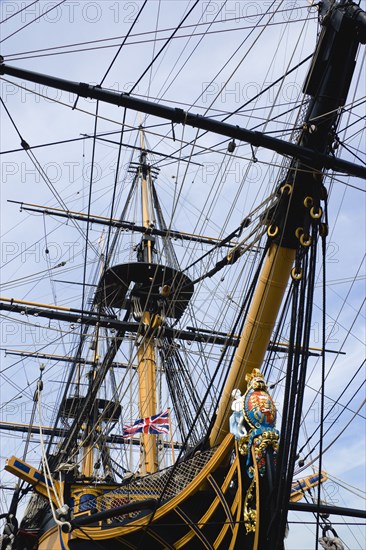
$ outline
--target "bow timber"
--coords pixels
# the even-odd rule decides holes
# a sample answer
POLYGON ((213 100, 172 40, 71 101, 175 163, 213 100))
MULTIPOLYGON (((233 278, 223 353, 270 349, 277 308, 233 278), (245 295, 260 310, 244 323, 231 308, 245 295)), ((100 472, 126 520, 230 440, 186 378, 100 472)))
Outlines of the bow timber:
MULTIPOLYGON (((29 462, 26 455, 9 457, 5 469, 19 480, 6 517, 1 549, 86 550, 93 547, 111 550, 146 548, 284 550, 289 510, 314 513, 323 534, 332 529, 328 514, 365 518, 364 511, 320 502, 320 487, 329 476, 321 469, 295 480, 309 359, 315 352, 311 345, 311 327, 319 250, 325 250, 328 234, 328 190, 325 185, 327 169, 365 179, 366 167, 335 156, 341 112, 346 104, 360 46, 366 43, 366 13, 355 3, 324 1, 317 5, 321 29, 302 92, 308 98, 295 142, 201 115, 93 85, 75 82, 0 63, 0 74, 76 94, 76 98, 89 98, 171 122, 230 139, 227 152, 232 153, 241 141, 259 147, 286 157, 271 200, 259 211, 257 240, 252 231, 252 217, 244 217, 229 234, 219 237, 202 236, 195 225, 191 232, 172 229, 155 187, 160 174, 151 161, 143 122, 136 127, 138 159, 130 164, 131 186, 120 218, 84 212, 17 201, 22 210, 75 223, 100 225, 113 232, 99 260, 88 301, 83 294, 82 307, 62 306, 12 297, 0 297, 0 310, 28 319, 45 319, 65 323, 78 338, 71 352, 57 355, 8 350, 24 359, 34 357, 50 362, 64 361, 69 368, 52 426, 41 422, 41 410, 47 389, 43 363, 35 386, 31 424, 0 422, 0 429, 28 433, 29 438, 39 435, 42 457, 38 468, 29 462), (199 285, 239 265, 249 250, 258 257, 230 328, 210 324, 211 308, 207 312, 207 321, 198 322, 192 306, 199 285), (284 381, 282 408, 278 410, 266 375, 267 355, 283 353, 287 361, 280 382, 284 381), (214 259, 204 272, 195 271, 196 259, 187 260, 191 244, 211 248, 214 259), (195 379, 187 366, 185 346, 191 346, 193 372, 197 355, 207 368, 195 379), (288 342, 283 343, 276 329, 286 312, 290 321, 288 342), (18 522, 18 501, 27 493, 32 494, 22 520, 18 522), (132 243, 119 250, 117 236, 133 231, 132 243), (163 399, 163 373, 173 406, 163 399), (179 428, 178 442, 172 436, 172 413, 179 428), (171 451, 171 465, 163 467, 162 456, 171 451), (184 252, 178 257, 173 241, 180 241, 184 252), (318 491, 318 498, 306 503, 301 499, 318 491), (117 447, 127 462, 113 458, 117 447), (116 371, 121 372, 122 384, 116 383, 116 371), (139 222, 127 221, 134 212, 139 222), (203 345, 213 357, 204 357, 203 345)), ((323 361, 326 352, 325 339, 319 351, 323 361)), ((33 149, 22 139, 23 150, 33 149)), ((65 262, 53 267, 65 268, 65 262)))

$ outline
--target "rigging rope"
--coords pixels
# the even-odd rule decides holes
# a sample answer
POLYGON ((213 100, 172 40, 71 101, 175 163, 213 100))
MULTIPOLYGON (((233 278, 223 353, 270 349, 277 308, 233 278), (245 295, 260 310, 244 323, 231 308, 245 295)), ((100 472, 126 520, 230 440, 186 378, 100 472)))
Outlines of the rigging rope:
MULTIPOLYGON (((13 54, 9 54, 6 58, 22 55, 26 55, 32 53, 36 53, 45 51, 49 51, 66 47, 78 46, 114 40, 119 40, 124 38, 124 36, 117 36, 109 38, 101 39, 64 45, 22 52, 18 52, 13 54)), ((262 13, 240 15, 238 12, 234 17, 225 19, 221 17, 219 21, 212 21, 216 23, 236 22, 242 19, 254 18, 255 17, 259 17, 264 14, 262 13)), ((150 34, 173 31, 175 27, 165 28, 151 31, 147 31, 133 34, 132 37, 142 36, 150 34)), ((194 24, 184 25, 180 29, 186 29, 199 26, 207 25, 207 22, 198 23, 200 22, 194 24)), ((293 11, 293 7, 289 7, 281 10, 277 10, 277 13, 283 13, 293 11)), ((296 10, 307 9, 307 7, 297 6, 296 10)), ((17 12, 9 17, 9 19, 15 15, 21 12, 17 12)), ((29 7, 33 4, 31 4, 25 7, 29 7)), ((4 19, 0 24, 6 21, 4 19)), ((35 0, 36 2, 40 0, 35 0)))
MULTIPOLYGON (((352 410, 347 407, 366 382, 364 379, 358 389, 351 396, 346 404, 347 405, 342 405, 342 409, 338 416, 333 420, 331 424, 323 435, 322 439, 329 431, 333 429, 334 424, 336 424, 343 413, 348 410, 354 414, 359 414, 352 410)), ((356 375, 360 373, 365 363, 365 359, 360 365, 355 373, 349 381, 346 386, 342 388, 341 392, 337 400, 335 400, 331 408, 324 417, 323 422, 325 421, 327 417, 331 414, 334 408, 339 402, 340 399, 345 393, 355 379, 356 375)), ((306 445, 308 445, 313 437, 319 429, 319 426, 317 426, 309 437, 307 437, 306 441, 303 446, 299 449, 298 453, 301 454, 304 449, 306 445)), ((310 452, 303 458, 306 460, 311 453, 315 451, 315 445, 310 452)), ((365 418, 362 415, 361 418, 365 418)), ((319 393, 319 390, 316 391, 319 393)))
MULTIPOLYGON (((326 263, 327 255, 326 257, 327 245, 327 231, 324 231, 321 236, 322 250, 322 350, 321 365, 320 410, 320 421, 319 444, 319 472, 322 472, 323 460, 324 414, 325 390, 325 386, 326 376, 325 372, 326 364, 325 354, 326 344, 326 263)), ((316 515, 316 541, 319 536, 320 519, 321 515, 319 509, 316 515)), ((317 502, 319 506, 321 499, 321 483, 318 484, 317 498, 317 502)), ((327 199, 324 203, 325 213, 325 223, 328 228, 328 222, 327 199)))
MULTIPOLYGON (((0 96, 0 101, 4 108, 12 124, 18 135, 21 140, 21 144, 23 149, 24 150, 39 174, 58 202, 65 210, 67 210, 67 206, 53 184, 50 180, 42 166, 34 154, 29 145, 23 138, 15 122, 5 104, 2 98, 0 96)), ((71 219, 73 224, 84 239, 85 236, 79 224, 75 222, 75 220, 71 219)), ((93 243, 89 241, 88 244, 91 249, 95 251, 95 248, 93 243)))
POLYGON ((0 44, 4 42, 9 38, 13 36, 39 19, 65 2, 67 0, 62 0, 57 4, 53 5, 52 4, 50 8, 43 12, 38 16, 15 31, 1 40, 0 39, 0 44))
MULTIPOLYGON (((47 98, 48 102, 53 102, 73 110, 73 106, 64 102, 48 97, 44 95, 19 84, 8 80, 2 77, 0 79, 34 95, 47 98)), ((211 147, 205 147, 196 143, 195 147, 203 150, 199 153, 190 153, 189 158, 209 152, 214 152, 220 154, 226 155, 227 151, 227 147, 222 151, 214 149, 211 147)), ((366 192, 366 190, 352 184, 343 181, 333 176, 332 179, 348 187, 355 189, 364 193, 366 192)), ((283 165, 279 165, 274 162, 268 162, 258 159, 258 163, 261 164, 266 165, 272 168, 276 167, 280 167, 283 165)), ((120 122, 107 117, 99 116, 100 119, 114 124, 120 125, 120 122)), ((158 134, 154 132, 150 132, 151 135, 162 137, 174 141, 173 136, 158 134)), ((75 110, 94 117, 94 113, 76 107, 75 110)), ((184 144, 184 146, 193 144, 191 142, 186 142, 177 138, 174 140, 184 144)), ((309 166, 309 169, 296 169, 297 171, 312 173, 312 171, 309 166)), ((236 155, 236 158, 246 160, 250 160, 252 158, 236 155)), ((4 154, 19 151, 17 150, 12 150, 10 151, 5 151, 4 154)), ((47 146, 48 144, 36 146, 34 148, 47 146)), ((125 126, 133 130, 137 129, 134 127, 130 127, 127 125, 125 126)), ((228 141, 226 139, 218 144, 219 145, 228 141)), ((74 140, 66 140, 66 142, 72 141, 74 140)), ((57 142, 51 144, 49 145, 57 144, 57 142)), ((294 168, 290 168, 290 170, 295 170, 294 168)), ((93 136, 88 136, 86 137, 90 138, 93 136)), ((33 149, 33 147, 29 147, 29 149, 33 149)), ((183 156, 183 160, 187 158, 183 156)), ((162 124, 163 127, 166 124, 162 124)))
MULTIPOLYGON (((263 24, 255 24, 251 26, 237 27, 229 29, 224 29, 191 34, 183 34, 178 36, 174 36, 172 40, 184 38, 188 38, 211 35, 231 32, 236 31, 251 30, 268 26, 284 25, 282 21, 263 24)), ((12 54, 6 56, 7 61, 10 57, 11 61, 23 59, 29 59, 74 53, 78 53, 86 51, 91 51, 110 48, 115 48, 119 45, 117 44, 116 44, 86 48, 81 48, 77 50, 70 50, 62 52, 56 52, 30 56, 16 57, 17 54, 13 54, 13 57, 11 57, 12 54)), ((166 40, 166 38, 158 38, 156 39, 152 38, 152 39, 130 42, 127 44, 130 45, 144 44, 153 42, 166 40)), ((304 18, 287 22, 290 23, 296 23, 304 21, 306 22, 312 19, 314 20, 317 18, 304 18)), ((56 47, 54 48, 48 48, 45 50, 61 48, 63 47, 56 47)), ((108 41, 113 39, 104 39, 108 41)), ((119 39, 123 37, 115 37, 119 39)), ((283 9, 278 11, 284 11, 283 9)))
POLYGON ((281 429, 281 438, 278 455, 275 486, 273 491, 274 509, 278 511, 272 517, 269 528, 268 540, 275 541, 276 548, 280 548, 284 537, 291 486, 295 464, 305 387, 308 355, 301 353, 301 349, 308 349, 311 330, 311 317, 313 305, 318 230, 316 221, 312 221, 309 230, 312 235, 310 254, 306 254, 306 248, 299 249, 294 266, 302 268, 302 276, 300 280, 293 280, 293 290, 288 359, 281 429))
POLYGON ((100 86, 102 86, 104 82, 112 67, 121 51, 132 31, 140 16, 147 2, 147 0, 145 0, 134 20, 127 33, 124 38, 124 39, 112 60, 99 85, 100 86))
POLYGON ((5 19, 1 21, 0 20, 0 24, 1 24, 9 20, 13 17, 19 14, 24 11, 24 10, 29 8, 33 5, 37 3, 40 0, 34 0, 33 2, 27 5, 26 5, 17 11, 10 15, 5 19))
MULTIPOLYGON (((352 422, 357 416, 364 406, 366 402, 366 399, 364 399, 357 410, 356 410, 354 414, 348 422, 344 427, 336 436, 323 450, 323 455, 334 445, 342 434, 343 434, 352 422)), ((319 455, 315 457, 315 458, 308 462, 306 464, 296 471, 296 473, 298 473, 302 471, 315 462, 319 459, 319 455)))
POLYGON ((49 465, 45 448, 43 437, 42 426, 41 395, 43 387, 42 376, 43 366, 40 376, 38 380, 35 398, 38 403, 39 425, 39 429, 41 452, 41 457, 44 475, 45 477, 45 483, 50 507, 53 518, 56 524, 61 527, 66 526, 71 532, 71 524, 65 519, 68 514, 69 508, 63 501, 62 485, 60 482, 60 488, 61 494, 59 495, 56 489, 49 465), (51 495, 50 484, 58 506, 56 511, 51 495))
MULTIPOLYGON (((242 41, 231 56, 215 75, 189 107, 190 110, 208 89, 210 85, 217 80, 219 76, 245 43, 249 38, 258 28, 263 27, 249 49, 246 52, 224 83, 221 87, 219 91, 204 112, 205 116, 232 78, 260 37, 270 23, 269 21, 274 17, 277 10, 271 14, 268 22, 263 25, 257 24, 251 31, 242 41)), ((182 151, 186 147, 191 144, 192 148, 190 156, 193 154, 193 149, 196 145, 198 139, 199 139, 208 133, 207 130, 201 133, 197 130, 195 138, 186 145, 180 148, 175 154, 182 151)), ((266 15, 270 14, 270 8, 272 8, 277 0, 273 0, 269 8, 261 15, 260 22, 266 15)), ((223 121, 227 120, 232 114, 231 112, 223 121)), ((279 8, 283 1, 284 0, 280 0, 280 3, 277 9, 279 8)))
POLYGON ((185 16, 178 25, 159 51, 154 57, 145 70, 138 79, 133 86, 129 92, 130 95, 142 80, 142 79, 150 69, 156 60, 157 60, 173 38, 176 33, 181 27, 185 20, 187 19, 199 2, 201 0, 196 0, 196 1, 185 16))

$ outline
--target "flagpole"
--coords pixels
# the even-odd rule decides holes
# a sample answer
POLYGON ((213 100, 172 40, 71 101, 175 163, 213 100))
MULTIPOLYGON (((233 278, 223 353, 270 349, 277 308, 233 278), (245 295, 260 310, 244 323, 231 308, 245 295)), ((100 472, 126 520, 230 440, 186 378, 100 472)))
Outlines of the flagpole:
POLYGON ((172 428, 171 417, 171 410, 169 406, 168 409, 168 414, 169 430, 169 434, 171 446, 172 454, 172 465, 176 464, 175 463, 175 456, 173 438, 172 428))

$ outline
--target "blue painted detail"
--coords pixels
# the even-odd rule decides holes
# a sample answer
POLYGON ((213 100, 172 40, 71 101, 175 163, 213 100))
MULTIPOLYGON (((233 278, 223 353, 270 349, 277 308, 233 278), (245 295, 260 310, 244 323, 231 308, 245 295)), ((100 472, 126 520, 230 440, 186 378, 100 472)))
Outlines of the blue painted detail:
POLYGON ((279 437, 279 431, 276 429, 267 427, 265 430, 261 428, 255 429, 257 430, 252 430, 251 433, 248 443, 248 451, 246 465, 246 470, 249 477, 252 478, 254 474, 250 471, 250 467, 253 465, 253 461, 251 452, 251 448, 253 444, 254 440, 257 436, 262 435, 264 431, 276 433, 275 434, 279 437))
POLYGON ((39 472, 35 472, 33 477, 39 481, 43 482, 44 484, 45 482, 45 478, 42 473, 41 475, 39 472))
POLYGON ((312 476, 309 480, 309 481, 311 484, 316 483, 319 481, 320 477, 319 475, 314 475, 316 476, 312 476))
POLYGON ((297 492, 306 487, 306 482, 304 481, 299 481, 292 487, 291 492, 291 494, 297 492))
MULTIPOLYGON (((277 411, 274 402, 268 392, 262 376, 258 369, 253 369, 254 381, 249 383, 249 387, 243 398, 243 413, 246 422, 249 426, 247 446, 247 451, 246 470, 249 477, 252 478, 254 474, 251 470, 253 465, 252 450, 252 446, 256 444, 256 438, 262 436, 264 432, 274 434, 273 441, 279 438, 279 433, 275 427, 277 411)), ((263 476, 265 472, 265 456, 267 452, 267 446, 256 457, 259 474, 263 476)))
POLYGON ((95 496, 91 494, 85 494, 80 497, 79 508, 79 510, 80 512, 89 510, 93 507, 91 506, 90 505, 93 500, 95 504, 95 496))
POLYGON ((44 475, 37 471, 36 470, 33 477, 38 481, 42 482, 52 488, 52 484, 50 480, 48 478, 46 479, 44 475))
POLYGON ((17 460, 14 461, 14 466, 20 470, 28 474, 30 471, 30 467, 23 463, 17 460))

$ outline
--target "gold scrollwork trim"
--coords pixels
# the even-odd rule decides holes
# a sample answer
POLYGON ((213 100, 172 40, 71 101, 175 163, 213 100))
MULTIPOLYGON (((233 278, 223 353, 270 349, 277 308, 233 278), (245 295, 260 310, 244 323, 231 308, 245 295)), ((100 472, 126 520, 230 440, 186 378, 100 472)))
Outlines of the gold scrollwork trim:
POLYGON ((246 456, 248 452, 249 435, 247 434, 240 438, 240 439, 238 442, 238 449, 240 454, 246 456))
POLYGON ((260 443, 254 446, 254 451, 256 455, 256 459, 258 454, 263 452, 266 449, 271 446, 276 452, 278 448, 278 441, 279 437, 276 432, 268 431, 264 431, 261 435, 257 436, 256 441, 260 443))
POLYGON ((252 507, 255 502, 255 479, 254 477, 245 496, 244 507, 244 522, 246 529, 246 533, 255 532, 256 528, 256 521, 257 515, 256 510, 252 507))

